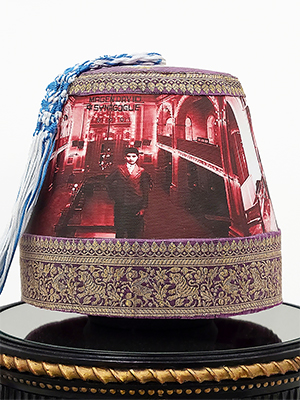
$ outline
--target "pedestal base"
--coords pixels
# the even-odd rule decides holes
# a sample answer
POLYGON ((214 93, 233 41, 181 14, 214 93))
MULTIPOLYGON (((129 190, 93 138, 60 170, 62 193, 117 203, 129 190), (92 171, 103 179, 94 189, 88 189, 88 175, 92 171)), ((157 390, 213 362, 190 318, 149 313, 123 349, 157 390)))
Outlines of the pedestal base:
POLYGON ((0 314, 2 330, 0 334, 1 346, 1 398, 6 399, 117 399, 290 399, 299 399, 300 340, 299 324, 300 308, 286 304, 258 313, 240 317, 195 321, 174 320, 168 321, 98 318, 41 310, 26 304, 19 303, 2 309, 0 314))

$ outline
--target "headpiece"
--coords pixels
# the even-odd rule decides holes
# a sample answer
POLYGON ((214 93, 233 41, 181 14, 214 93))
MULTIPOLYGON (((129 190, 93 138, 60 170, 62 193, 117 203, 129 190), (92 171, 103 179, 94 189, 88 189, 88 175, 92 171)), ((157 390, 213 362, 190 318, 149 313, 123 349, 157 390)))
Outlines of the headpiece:
POLYGON ((139 152, 137 148, 133 147, 129 147, 125 149, 125 155, 130 154, 136 154, 138 157, 139 153, 139 152))
POLYGON ((280 236, 253 132, 250 114, 243 90, 237 78, 229 74, 188 68, 165 67, 161 55, 151 53, 137 57, 125 55, 101 58, 67 70, 48 87, 34 135, 32 153, 10 228, 4 240, 1 255, 2 286, 17 243, 20 238, 22 297, 28 303, 48 309, 114 317, 157 318, 209 318, 255 312, 281 303, 281 267, 280 236), (139 173, 127 173, 124 164, 124 151, 139 154, 139 173))

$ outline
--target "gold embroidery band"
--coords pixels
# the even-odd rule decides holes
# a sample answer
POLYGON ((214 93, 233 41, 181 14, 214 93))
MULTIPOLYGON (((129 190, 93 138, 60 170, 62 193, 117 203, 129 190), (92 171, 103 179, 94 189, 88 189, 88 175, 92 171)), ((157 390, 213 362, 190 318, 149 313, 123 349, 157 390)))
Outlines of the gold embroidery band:
POLYGON ((56 364, 43 361, 36 361, 0 354, 0 365, 8 369, 15 369, 21 372, 28 372, 38 376, 46 376, 54 378, 63 378, 68 380, 77 379, 85 381, 89 381, 100 382, 104 384, 113 383, 122 383, 137 382, 143 384, 150 382, 157 382, 161 384, 175 382, 182 384, 186 382, 196 382, 200 383, 210 381, 214 381, 219 382, 225 380, 231 380, 235 381, 245 378, 255 378, 261 376, 270 376, 278 374, 284 375, 288 372, 298 372, 300 369, 300 357, 273 362, 265 363, 257 363, 249 365, 226 366, 215 368, 153 369, 116 369, 101 367, 96 367, 56 364))
POLYGON ((281 249, 280 231, 250 237, 218 239, 150 240, 103 239, 73 239, 24 235, 20 242, 22 294, 23 300, 31 304, 52 310, 69 311, 92 315, 150 318, 209 318, 253 312, 274 306, 281 303, 281 249))
POLYGON ((151 71, 143 70, 138 71, 134 68, 125 69, 123 66, 120 71, 117 67, 113 72, 112 69, 93 72, 83 73, 69 86, 68 91, 69 95, 89 95, 113 93, 163 94, 161 93, 187 95, 216 95, 245 96, 242 86, 237 78, 228 74, 204 72, 188 70, 175 72, 171 72, 160 67, 157 71, 152 66, 151 71))

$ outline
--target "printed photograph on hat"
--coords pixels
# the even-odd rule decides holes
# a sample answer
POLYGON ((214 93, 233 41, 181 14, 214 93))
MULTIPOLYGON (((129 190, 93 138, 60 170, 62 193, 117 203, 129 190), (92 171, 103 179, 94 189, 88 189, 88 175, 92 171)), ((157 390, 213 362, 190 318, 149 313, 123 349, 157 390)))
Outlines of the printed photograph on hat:
POLYGON ((35 212, 26 232, 40 235, 61 237, 151 239, 178 238, 210 238, 247 236, 278 230, 264 175, 256 147, 248 107, 242 97, 222 96, 193 96, 173 94, 150 95, 128 94, 98 94, 100 95, 70 96, 64 108, 55 146, 35 212))

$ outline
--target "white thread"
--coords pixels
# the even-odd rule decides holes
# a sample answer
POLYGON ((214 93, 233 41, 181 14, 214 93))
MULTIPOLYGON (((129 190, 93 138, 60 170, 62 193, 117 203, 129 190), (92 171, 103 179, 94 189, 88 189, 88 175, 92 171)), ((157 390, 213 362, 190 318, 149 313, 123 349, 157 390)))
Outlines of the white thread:
POLYGON ((87 61, 82 64, 77 64, 60 75, 47 87, 45 97, 42 103, 38 118, 37 126, 33 135, 33 139, 30 151, 30 156, 20 187, 9 226, 0 243, 0 293, 2 292, 9 269, 20 237, 24 231, 28 223, 40 192, 53 148, 59 120, 62 114, 62 109, 68 97, 67 90, 70 83, 72 83, 79 74, 88 70, 100 68, 105 66, 147 64, 165 64, 165 60, 158 53, 146 53, 144 54, 135 54, 131 55, 127 54, 100 57, 92 61, 87 61))

